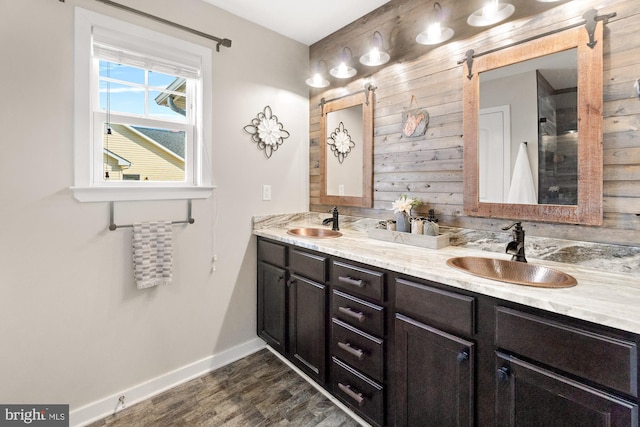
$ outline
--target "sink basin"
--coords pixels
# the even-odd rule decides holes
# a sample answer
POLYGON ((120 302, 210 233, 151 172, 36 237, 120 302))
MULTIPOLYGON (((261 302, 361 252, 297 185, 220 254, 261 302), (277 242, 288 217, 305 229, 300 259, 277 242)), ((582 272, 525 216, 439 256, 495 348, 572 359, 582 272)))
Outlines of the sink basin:
POLYGON ((447 260, 447 265, 472 275, 509 283, 528 286, 548 288, 565 288, 577 285, 576 279, 570 275, 547 267, 520 262, 497 259, 467 256, 451 258, 447 260))
POLYGON ((294 229, 288 230, 288 234, 289 234, 301 237, 320 238, 334 238, 342 236, 342 233, 330 229, 316 228, 296 228, 294 229))

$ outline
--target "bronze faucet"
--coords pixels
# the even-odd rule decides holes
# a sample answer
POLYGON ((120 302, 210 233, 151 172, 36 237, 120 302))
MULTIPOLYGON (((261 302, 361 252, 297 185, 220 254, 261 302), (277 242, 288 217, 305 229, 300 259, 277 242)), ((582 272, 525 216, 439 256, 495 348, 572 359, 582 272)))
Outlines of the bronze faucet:
POLYGON ((515 222, 514 224, 501 228, 505 231, 510 229, 515 226, 512 232, 512 241, 508 243, 505 252, 512 255, 511 261, 527 262, 525 255, 525 248, 524 244, 525 240, 525 232, 522 227, 521 222, 515 222))
POLYGON ((332 222, 332 230, 335 231, 339 231, 339 213, 337 207, 333 207, 333 209, 329 212, 332 212, 332 217, 324 219, 322 222, 323 225, 327 225, 332 222))

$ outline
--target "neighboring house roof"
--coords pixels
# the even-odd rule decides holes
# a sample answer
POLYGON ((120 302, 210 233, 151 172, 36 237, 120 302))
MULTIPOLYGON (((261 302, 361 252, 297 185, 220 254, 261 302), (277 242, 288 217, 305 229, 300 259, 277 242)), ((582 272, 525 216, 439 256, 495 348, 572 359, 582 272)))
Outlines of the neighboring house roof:
MULTIPOLYGON (((159 105, 164 105, 181 115, 186 115, 186 100, 184 95, 173 95, 166 92, 163 92, 155 98, 155 102, 159 105)), ((186 78, 178 77, 165 89, 175 92, 186 93, 186 78)))
POLYGON ((117 161, 118 166, 124 166, 128 167, 131 166, 131 162, 118 155, 111 151, 106 149, 103 149, 103 153, 112 158, 116 161, 117 161))
POLYGON ((130 126, 136 131, 140 133, 162 146, 176 155, 184 159, 185 153, 185 131, 174 131, 163 129, 151 128, 136 126, 130 126))
MULTIPOLYGON (((104 156, 108 161, 108 167, 115 173, 109 177, 114 180, 133 179, 155 181, 185 181, 185 159, 175 153, 142 132, 150 128, 138 125, 136 130, 130 125, 112 123, 112 129, 111 138, 105 140, 105 149, 108 143, 109 151, 104 150, 104 156), (125 170, 129 176, 125 178, 125 170)), ((150 129, 148 133, 155 131, 153 136, 171 134, 169 130, 150 129)), ((179 133, 172 133, 178 138, 179 133)))

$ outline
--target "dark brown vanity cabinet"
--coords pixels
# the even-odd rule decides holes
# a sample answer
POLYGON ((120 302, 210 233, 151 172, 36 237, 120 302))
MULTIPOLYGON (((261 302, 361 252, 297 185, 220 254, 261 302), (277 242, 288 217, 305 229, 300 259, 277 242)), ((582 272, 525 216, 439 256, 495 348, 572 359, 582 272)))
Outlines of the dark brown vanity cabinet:
POLYGON ((267 343, 280 352, 373 426, 494 426, 640 427, 638 350, 640 336, 627 332, 432 282, 260 238, 258 242, 258 333, 267 343))
POLYGON ((476 346, 473 340, 475 313, 475 299, 422 284, 398 278, 395 282, 395 367, 396 403, 395 426, 475 426, 475 386, 476 346))
POLYGON ((258 317, 257 322, 258 334, 269 345, 289 359, 308 375, 324 387, 327 377, 327 351, 326 347, 328 323, 328 259, 323 256, 260 238, 258 242, 258 277, 257 284, 258 296, 257 307, 258 317))
POLYGON ((291 247, 289 247, 289 266, 288 295, 289 307, 288 311, 289 353, 291 360, 307 374, 321 384, 325 383, 327 376, 327 354, 326 349, 328 306, 328 261, 326 257, 291 247))
POLYGON ((276 350, 283 354, 286 354, 286 323, 287 311, 286 258, 286 247, 269 241, 258 240, 258 254, 257 307, 258 311, 257 322, 258 335, 276 350))
POLYGON ((395 278, 395 426, 481 426, 615 426, 638 427, 638 336, 534 309, 466 292, 462 293, 440 284, 395 278))
POLYGON ((331 314, 331 349, 332 391, 334 395, 372 425, 381 426, 385 424, 385 313, 385 273, 375 269, 340 260, 333 260, 331 279, 332 291, 331 314))
POLYGON ((538 426, 542 425, 601 426, 638 426, 638 359, 636 342, 596 331, 586 329, 518 310, 497 306, 495 311, 496 321, 495 345, 498 349, 495 356, 496 382, 496 426, 538 426))

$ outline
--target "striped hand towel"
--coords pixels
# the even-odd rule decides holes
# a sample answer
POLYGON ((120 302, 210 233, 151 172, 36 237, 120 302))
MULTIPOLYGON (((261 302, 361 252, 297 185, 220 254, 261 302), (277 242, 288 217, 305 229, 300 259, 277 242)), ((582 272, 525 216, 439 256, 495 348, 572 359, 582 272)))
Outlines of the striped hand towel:
POLYGON ((167 285, 171 284, 172 278, 172 227, 170 221, 160 222, 138 223, 133 225, 132 243, 133 255, 133 267, 137 288, 141 289, 159 285, 167 285))

